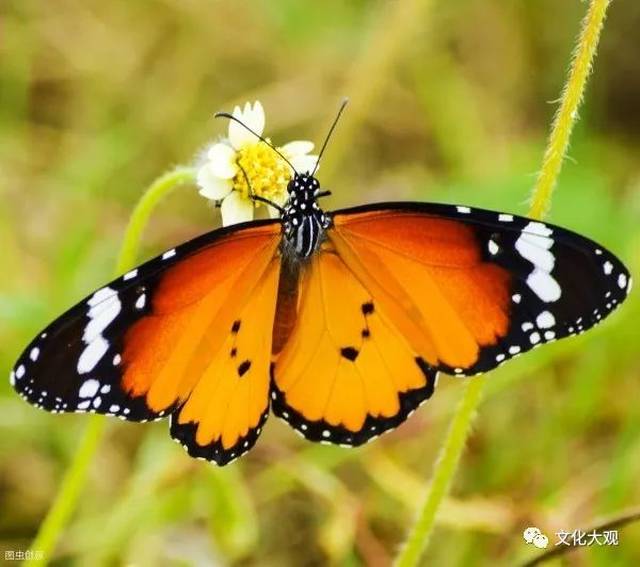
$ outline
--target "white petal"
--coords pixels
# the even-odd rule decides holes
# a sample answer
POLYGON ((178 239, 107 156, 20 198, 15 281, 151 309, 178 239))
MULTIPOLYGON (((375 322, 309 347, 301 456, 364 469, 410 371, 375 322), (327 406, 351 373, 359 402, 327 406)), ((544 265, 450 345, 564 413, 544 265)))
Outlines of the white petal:
POLYGON ((314 155, 301 155, 290 158, 291 163, 298 173, 311 173, 316 166, 318 156, 314 155))
POLYGON ((233 191, 229 196, 222 201, 221 210, 223 225, 227 226, 238 223, 249 221, 253 219, 254 209, 253 203, 249 200, 243 198, 239 192, 233 191))
POLYGON ((223 179, 213 173, 209 164, 206 164, 198 170, 197 179, 197 184, 199 187, 199 194, 209 199, 216 200, 220 200, 227 196, 232 191, 232 181, 229 179, 223 179))
MULTIPOLYGON (((256 101, 252 107, 249 102, 245 104, 244 111, 237 106, 234 109, 233 116, 241 121, 258 135, 262 135, 265 125, 265 117, 264 110, 260 102, 256 101)), ((239 149, 248 144, 256 144, 258 140, 255 135, 233 120, 229 122, 229 139, 234 148, 239 149)))
POLYGON ((314 149, 314 144, 309 141, 293 141, 286 144, 280 149, 287 157, 292 158, 298 156, 307 154, 314 149))
POLYGON ((262 135, 264 131, 265 125, 265 113, 260 101, 255 101, 249 117, 246 116, 247 104, 245 107, 245 116, 248 121, 247 125, 258 134, 262 135))
POLYGON ((238 168, 235 162, 236 157, 236 153, 234 149, 226 144, 218 143, 211 147, 208 152, 209 165, 212 173, 217 176, 223 179, 231 179, 236 175, 238 168))

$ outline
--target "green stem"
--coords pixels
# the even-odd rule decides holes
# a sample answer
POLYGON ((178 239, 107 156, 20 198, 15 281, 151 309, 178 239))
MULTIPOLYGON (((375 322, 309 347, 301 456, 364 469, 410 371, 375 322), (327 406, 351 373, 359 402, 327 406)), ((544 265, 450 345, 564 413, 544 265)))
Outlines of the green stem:
MULTIPOLYGON (((570 136, 578 116, 578 109, 582 100, 610 0, 591 0, 577 43, 575 53, 562 94, 560 106, 552 127, 540 174, 533 191, 529 216, 540 220, 550 209, 552 194, 569 144, 570 136)), ((417 519, 395 561, 396 567, 412 567, 418 564, 432 533, 438 509, 450 487, 472 426, 486 377, 473 378, 467 383, 461 400, 457 408, 439 456, 434 467, 433 479, 417 519)))
POLYGON ((592 68, 608 7, 611 0, 591 0, 588 10, 583 22, 566 83, 562 93, 560 105, 553 123, 541 170, 532 194, 530 216, 540 218, 545 216, 550 206, 552 194, 568 149, 571 134, 579 115, 578 111, 584 95, 586 83, 592 68))
POLYGON ((145 192, 136 205, 126 228, 116 267, 116 274, 122 273, 132 268, 138 255, 142 234, 148 223, 151 214, 159 202, 176 187, 187 184, 194 184, 196 179, 196 173, 194 169, 185 167, 178 167, 156 179, 145 192))
MULTIPOLYGON (((39 557, 34 561, 28 561, 29 565, 43 565, 47 564, 63 530, 76 507, 80 493, 84 487, 89 467, 102 439, 106 426, 106 422, 103 416, 91 415, 74 456, 65 473, 54 501, 39 529, 30 549, 33 557, 39 557)), ((138 253, 140 239, 152 212, 161 199, 178 186, 195 182, 195 170, 188 168, 179 168, 163 175, 154 181, 144 194, 134 209, 127 226, 116 264, 116 276, 133 267, 138 253)))
POLYGON ((434 469, 434 474, 427 496, 409 536, 395 562, 396 567, 407 567, 417 565, 422 554, 427 545, 437 512, 443 499, 447 494, 468 436, 472 422, 481 398, 482 390, 486 377, 483 376, 469 380, 466 384, 464 394, 459 403, 434 469))

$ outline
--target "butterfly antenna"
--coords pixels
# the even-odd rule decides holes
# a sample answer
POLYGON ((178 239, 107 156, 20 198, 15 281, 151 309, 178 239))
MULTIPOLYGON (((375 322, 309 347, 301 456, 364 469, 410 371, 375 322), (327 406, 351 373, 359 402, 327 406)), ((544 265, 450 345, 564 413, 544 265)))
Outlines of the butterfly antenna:
POLYGON ((274 146, 262 136, 245 124, 239 119, 231 114, 226 112, 219 112, 214 115, 215 118, 226 118, 235 122, 239 124, 255 136, 269 147, 283 159, 292 169, 297 176, 298 173, 295 168, 289 160, 274 146))
POLYGON ((247 184, 250 198, 254 201, 258 201, 271 206, 278 210, 282 214, 285 212, 283 207, 276 203, 268 199, 261 196, 255 195, 248 176, 246 171, 242 165, 238 163, 238 165, 242 173, 247 184))
POLYGON ((317 160, 311 176, 314 176, 319 166, 320 160, 327 146, 328 142, 332 135, 343 112, 349 101, 349 100, 346 96, 342 101, 340 107, 332 125, 326 137, 322 146, 317 160))

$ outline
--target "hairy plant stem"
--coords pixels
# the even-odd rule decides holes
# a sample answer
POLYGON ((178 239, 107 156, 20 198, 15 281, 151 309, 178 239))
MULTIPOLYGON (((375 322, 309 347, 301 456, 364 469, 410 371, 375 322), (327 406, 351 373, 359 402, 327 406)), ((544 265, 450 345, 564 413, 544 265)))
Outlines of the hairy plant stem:
MULTIPOLYGON (((106 427, 106 422, 103 416, 91 415, 72 460, 65 472, 53 503, 40 527, 36 536, 31 545, 30 550, 38 559, 29 562, 30 565, 47 565, 59 539, 76 507, 80 493, 85 485, 88 469, 103 437, 106 427)), ((138 202, 130 217, 116 263, 115 273, 118 275, 132 268, 137 258, 141 236, 155 207, 166 195, 179 186, 195 182, 195 171, 190 168, 182 167, 162 175, 153 182, 138 202)))
MULTIPOLYGON (((599 39, 610 0, 591 0, 577 42, 567 80, 563 89, 559 108, 553 123, 541 170, 532 194, 529 216, 538 219, 544 218, 550 208, 552 195, 562 164, 567 152, 572 131, 578 116, 578 109, 583 98, 587 81, 597 49, 599 39)), ((396 567, 412 567, 418 564, 429 542, 439 507, 449 490, 473 423, 486 378, 482 376, 468 381, 451 423, 439 456, 434 466, 433 479, 421 509, 395 561, 396 567)))

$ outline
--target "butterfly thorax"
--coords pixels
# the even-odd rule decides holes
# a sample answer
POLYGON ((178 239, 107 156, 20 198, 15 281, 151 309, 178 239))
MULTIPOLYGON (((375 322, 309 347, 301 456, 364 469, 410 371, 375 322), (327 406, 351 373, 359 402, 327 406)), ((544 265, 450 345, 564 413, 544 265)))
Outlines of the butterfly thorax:
POLYGON ((321 191, 319 181, 310 174, 296 174, 288 185, 289 198, 282 217, 284 237, 284 243, 287 250, 300 260, 311 256, 323 240, 325 231, 331 224, 331 219, 329 215, 325 214, 319 206, 317 200, 321 191))

